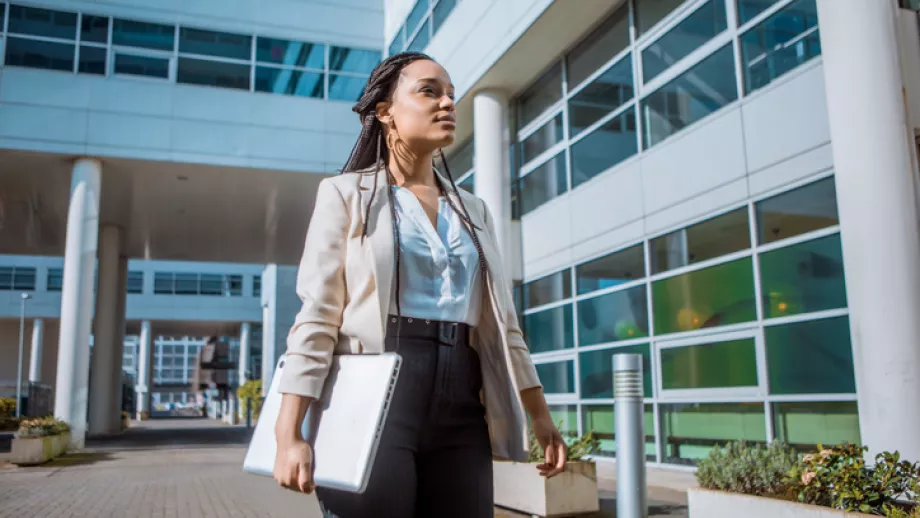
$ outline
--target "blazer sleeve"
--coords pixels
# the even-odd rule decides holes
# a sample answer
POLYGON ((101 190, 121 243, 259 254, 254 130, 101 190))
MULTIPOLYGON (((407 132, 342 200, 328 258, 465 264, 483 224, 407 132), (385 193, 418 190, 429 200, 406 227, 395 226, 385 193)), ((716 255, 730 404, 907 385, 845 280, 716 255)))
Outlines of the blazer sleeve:
MULTIPOLYGON (((505 309, 505 321, 512 365, 519 391, 531 388, 542 387, 519 324, 513 300, 512 288, 509 282, 494 283, 505 309)), ((483 201, 479 199, 482 208, 483 218, 487 225, 490 238, 495 246, 495 250, 501 250, 495 241, 495 232, 493 219, 489 210, 483 201)))
POLYGON ((304 248, 297 275, 296 292, 303 303, 288 334, 284 366, 279 384, 279 392, 319 398, 321 394, 331 363, 341 324, 346 295, 346 288, 344 272, 349 215, 344 198, 338 188, 326 178, 319 184, 314 209, 306 235, 304 248))

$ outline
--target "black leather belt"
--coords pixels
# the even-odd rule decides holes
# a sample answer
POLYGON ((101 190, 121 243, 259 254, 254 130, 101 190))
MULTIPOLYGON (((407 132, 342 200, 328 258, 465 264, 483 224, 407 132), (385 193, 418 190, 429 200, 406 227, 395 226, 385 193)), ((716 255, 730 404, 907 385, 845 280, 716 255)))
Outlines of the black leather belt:
POLYGON ((421 319, 411 317, 397 317, 391 314, 388 318, 387 334, 395 337, 398 319, 401 318, 400 333, 402 338, 418 338, 434 340, 445 345, 453 346, 458 345, 468 345, 471 327, 467 324, 463 323, 421 319))

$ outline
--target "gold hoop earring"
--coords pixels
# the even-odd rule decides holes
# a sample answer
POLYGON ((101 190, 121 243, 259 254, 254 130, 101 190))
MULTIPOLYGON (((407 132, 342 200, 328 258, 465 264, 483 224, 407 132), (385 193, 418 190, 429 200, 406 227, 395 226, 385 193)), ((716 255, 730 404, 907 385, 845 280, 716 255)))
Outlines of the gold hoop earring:
POLYGON ((389 150, 395 152, 395 147, 399 140, 398 136, 393 131, 389 131, 386 136, 386 143, 389 150))

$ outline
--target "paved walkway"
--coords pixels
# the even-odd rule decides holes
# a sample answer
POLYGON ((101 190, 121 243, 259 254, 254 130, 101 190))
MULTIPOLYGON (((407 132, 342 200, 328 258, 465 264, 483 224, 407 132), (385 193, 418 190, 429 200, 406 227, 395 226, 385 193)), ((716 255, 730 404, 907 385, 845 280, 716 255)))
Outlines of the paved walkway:
MULTIPOLYGON (((108 518, 234 518, 238 517, 321 518, 316 498, 281 489, 271 479, 242 473, 241 468, 249 431, 242 427, 232 427, 206 420, 193 419, 149 420, 116 439, 90 442, 85 451, 67 455, 41 467, 21 468, 0 465, 0 518, 108 518)), ((650 492, 651 516, 686 516, 684 495, 677 489, 652 488, 650 492)), ((601 468, 602 512, 595 517, 614 517, 613 482, 601 468)), ((508 511, 496 511, 496 517, 509 518, 522 516, 508 511)))

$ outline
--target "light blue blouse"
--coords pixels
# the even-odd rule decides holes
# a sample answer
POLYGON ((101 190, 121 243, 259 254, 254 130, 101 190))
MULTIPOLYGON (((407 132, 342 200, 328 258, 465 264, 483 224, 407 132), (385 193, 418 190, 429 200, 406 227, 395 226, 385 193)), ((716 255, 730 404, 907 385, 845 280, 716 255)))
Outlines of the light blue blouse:
MULTIPOLYGON (((475 245, 458 215, 443 196, 439 198, 437 228, 433 227, 419 200, 409 189, 393 186, 400 237, 400 290, 401 314, 406 317, 466 323, 472 326, 477 326, 482 304, 479 258, 475 245)), ((391 294, 390 314, 396 315, 396 289, 391 294)))

